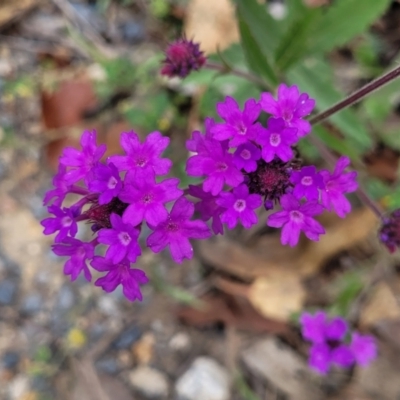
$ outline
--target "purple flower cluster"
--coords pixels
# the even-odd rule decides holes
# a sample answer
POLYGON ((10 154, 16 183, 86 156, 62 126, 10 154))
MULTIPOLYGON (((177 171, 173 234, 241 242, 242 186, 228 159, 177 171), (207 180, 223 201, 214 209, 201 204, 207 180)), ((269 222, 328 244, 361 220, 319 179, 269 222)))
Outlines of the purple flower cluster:
POLYGON ((211 233, 204 221, 191 220, 196 206, 183 196, 183 191, 178 188, 179 179, 169 178, 161 180, 160 176, 168 174, 172 164, 171 160, 160 157, 169 143, 169 139, 156 132, 149 134, 143 144, 135 132, 121 133, 121 143, 126 155, 110 156, 104 164, 101 159, 106 150, 106 145, 97 145, 95 132, 85 131, 81 138, 82 150, 67 148, 63 151, 58 172, 53 180, 54 188, 46 193, 43 204, 49 205, 48 210, 53 216, 41 221, 46 235, 57 233, 53 247, 54 254, 68 257, 63 272, 74 280, 82 273, 87 280, 91 281, 91 271, 87 263, 95 270, 106 274, 95 281, 95 285, 101 287, 107 292, 113 291, 117 286, 122 285, 124 294, 128 300, 142 299, 140 285, 147 283, 148 279, 142 270, 130 267, 142 253, 139 241, 142 224, 146 223, 151 231, 146 241, 147 247, 156 253, 168 247, 174 260, 180 264, 185 258, 191 258, 194 253, 189 238, 202 239, 209 237, 211 233), (79 221, 88 221, 95 236, 90 242, 84 242, 76 238, 79 221), (82 196, 79 200, 70 207, 61 207, 68 193, 82 196), (104 257, 96 255, 98 245, 105 245, 104 257))
POLYGON ((325 374, 329 372, 331 366, 334 365, 343 368, 349 368, 356 364, 362 366, 366 366, 377 357, 377 348, 374 337, 367 335, 362 335, 356 332, 351 333, 351 339, 347 340, 350 335, 349 329, 346 321, 340 317, 328 318, 325 312, 319 311, 314 315, 307 313, 303 313, 300 319, 302 335, 305 340, 311 342, 311 346, 309 356, 309 366, 320 374, 325 374))
POLYGON ((168 46, 165 53, 166 57, 163 61, 163 66, 160 73, 169 77, 174 77, 176 76, 182 78, 186 77, 191 71, 200 69, 205 63, 206 59, 198 44, 184 38, 182 38, 175 41, 168 46))
POLYGON ((312 130, 309 122, 303 119, 313 111, 315 101, 305 93, 300 93, 298 87, 281 84, 278 89, 278 97, 277 101, 270 93, 262 93, 260 101, 250 99, 246 101, 242 110, 233 98, 227 96, 224 102, 217 104, 217 112, 223 121, 218 123, 211 119, 207 119, 205 125, 205 135, 196 130, 187 142, 187 149, 194 153, 187 161, 186 169, 188 176, 199 177, 203 179, 202 185, 189 187, 189 194, 201 200, 195 206, 203 221, 212 220, 212 228, 215 234, 223 233, 223 222, 230 230, 240 222, 247 229, 258 222, 256 210, 263 205, 267 210, 273 209, 277 203, 283 209, 268 216, 267 226, 282 228, 282 243, 294 246, 298 243, 301 230, 310 240, 319 240, 319 236, 325 233, 324 228, 313 218, 325 210, 334 211, 341 217, 346 216, 351 207, 344 194, 357 190, 356 172, 345 172, 351 161, 346 157, 340 157, 332 174, 326 170, 319 171, 313 166, 301 167, 296 147, 298 140, 312 130), (265 127, 258 120, 262 111, 270 115, 265 127))
POLYGON ((393 211, 388 217, 383 218, 383 223, 380 229, 379 236, 380 241, 386 246, 388 250, 392 253, 400 247, 400 209, 393 211))

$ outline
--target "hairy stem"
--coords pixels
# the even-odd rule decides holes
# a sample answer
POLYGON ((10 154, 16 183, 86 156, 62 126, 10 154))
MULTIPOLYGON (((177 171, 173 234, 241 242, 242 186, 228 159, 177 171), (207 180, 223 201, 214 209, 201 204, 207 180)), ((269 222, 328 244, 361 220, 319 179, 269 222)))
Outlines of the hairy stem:
POLYGON ((355 104, 365 97, 369 94, 379 89, 388 83, 400 76, 400 66, 399 66, 378 78, 367 84, 346 98, 339 102, 322 112, 309 119, 309 122, 313 125, 317 124, 325 120, 338 112, 355 104))

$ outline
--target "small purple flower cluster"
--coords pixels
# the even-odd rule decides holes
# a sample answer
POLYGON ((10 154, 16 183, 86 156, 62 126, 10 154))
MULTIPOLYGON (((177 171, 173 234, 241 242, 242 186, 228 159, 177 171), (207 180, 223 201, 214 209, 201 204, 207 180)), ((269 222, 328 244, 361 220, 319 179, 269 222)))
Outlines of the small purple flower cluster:
POLYGON ((307 313, 303 313, 300 319, 302 327, 302 335, 304 339, 312 343, 309 355, 309 366, 320 374, 325 374, 329 372, 331 366, 335 365, 342 368, 349 368, 356 364, 362 366, 366 366, 377 357, 377 348, 374 337, 367 335, 361 335, 356 332, 351 333, 351 341, 345 341, 349 335, 349 329, 346 321, 340 317, 328 318, 325 312, 319 311, 314 315, 307 313))
POLYGON ((169 139, 156 132, 150 133, 142 144, 135 132, 121 133, 121 145, 126 154, 110 156, 104 164, 101 160, 106 150, 106 145, 96 145, 96 132, 85 131, 81 138, 82 151, 72 148, 65 148, 61 157, 58 173, 53 180, 54 188, 46 193, 43 204, 49 204, 48 211, 54 216, 41 221, 46 235, 57 233, 52 249, 56 255, 69 257, 64 267, 64 273, 74 280, 82 273, 87 280, 91 281, 91 272, 86 262, 95 270, 106 274, 95 281, 95 285, 102 287, 107 293, 115 290, 118 285, 122 285, 125 297, 130 300, 142 299, 140 285, 149 282, 143 270, 131 268, 131 263, 135 263, 142 252, 139 241, 142 225, 145 221, 152 232, 147 238, 146 245, 156 254, 168 246, 173 259, 179 263, 193 255, 193 250, 188 238, 203 239, 209 237, 212 233, 203 221, 190 220, 194 212, 194 204, 185 198, 182 190, 178 188, 179 180, 175 178, 160 180, 162 176, 168 173, 172 164, 171 160, 160 156, 169 143, 169 139), (96 236, 89 242, 83 242, 76 238, 79 221, 86 221, 91 224, 92 233, 96 236), (76 203, 69 207, 61 207, 68 193, 83 196, 76 203), (107 245, 104 256, 96 255, 97 245, 107 245), (174 201, 170 213, 166 205, 174 201))
POLYGON ((201 200, 195 206, 203 221, 212 220, 212 228, 215 234, 223 234, 223 222, 230 230, 240 222, 247 229, 259 221, 255 210, 263 205, 268 210, 273 208, 278 202, 283 209, 268 216, 267 226, 282 228, 281 243, 293 246, 297 245, 301 230, 310 240, 316 240, 326 231, 313 217, 322 213, 324 209, 335 212, 342 218, 350 211, 351 206, 344 194, 357 190, 356 172, 345 172, 345 168, 351 163, 347 157, 340 157, 333 173, 326 170, 319 171, 313 166, 300 167, 296 147, 296 143, 311 131, 310 123, 304 119, 313 109, 316 102, 305 93, 300 93, 298 87, 281 84, 278 89, 278 97, 276 101, 270 93, 263 93, 259 102, 252 98, 245 102, 243 112, 232 97, 226 97, 225 101, 217 105, 217 112, 224 122, 216 123, 211 117, 205 121, 205 135, 196 130, 187 142, 187 149, 195 154, 188 159, 186 169, 188 175, 205 179, 200 186, 189 186, 189 194, 201 200), (262 111, 270 115, 266 127, 262 126, 258 119, 262 111))
POLYGON ((386 246, 388 250, 392 253, 400 247, 400 209, 396 209, 388 216, 383 219, 383 223, 380 229, 379 236, 380 241, 386 246))
POLYGON ((161 74, 170 77, 178 77, 183 78, 193 71, 198 70, 205 64, 206 58, 200 48, 199 44, 184 38, 182 38, 175 41, 169 45, 165 52, 166 57, 163 61, 163 66, 161 70, 161 74))

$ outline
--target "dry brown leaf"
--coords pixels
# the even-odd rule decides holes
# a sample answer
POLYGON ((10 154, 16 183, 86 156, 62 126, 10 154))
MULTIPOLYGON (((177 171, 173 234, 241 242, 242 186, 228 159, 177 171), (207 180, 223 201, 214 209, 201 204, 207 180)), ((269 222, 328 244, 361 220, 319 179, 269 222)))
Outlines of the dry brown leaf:
POLYGON ((365 326, 370 326, 384 319, 396 319, 400 318, 400 309, 394 296, 392 292, 388 286, 385 282, 381 282, 375 287, 370 299, 365 306, 361 312, 360 319, 360 323, 365 326))
POLYGON ((139 364, 149 364, 153 357, 155 338, 152 333, 146 333, 141 339, 132 346, 132 351, 136 359, 139 364))
POLYGON ((251 286, 249 292, 249 299, 256 310, 266 317, 272 318, 277 320, 288 321, 292 313, 300 311, 303 307, 306 294, 298 276, 291 274, 282 273, 281 275, 275 274, 270 277, 263 277, 257 278, 251 286))
POLYGON ((227 0, 192 0, 188 6, 185 21, 185 33, 188 38, 193 38, 201 44, 201 49, 207 53, 213 53, 218 49, 223 50, 239 40, 239 35, 235 16, 234 7, 231 1, 227 0))

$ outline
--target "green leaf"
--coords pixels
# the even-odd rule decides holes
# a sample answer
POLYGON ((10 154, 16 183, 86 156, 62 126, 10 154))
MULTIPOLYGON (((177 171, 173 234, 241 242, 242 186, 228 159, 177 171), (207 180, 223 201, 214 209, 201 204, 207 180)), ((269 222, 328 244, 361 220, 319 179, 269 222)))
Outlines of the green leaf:
POLYGON ((327 52, 336 47, 343 45, 354 37, 367 29, 388 7, 392 0, 335 0, 321 19, 316 27, 313 31, 312 38, 310 45, 310 53, 320 53, 327 52))
POLYGON ((284 71, 304 57, 308 50, 308 40, 313 28, 319 19, 321 10, 319 9, 311 9, 301 15, 292 22, 287 31, 283 36, 275 53, 275 64, 280 71, 284 71))
MULTIPOLYGON (((331 67, 319 58, 308 59, 301 65, 297 65, 289 71, 287 75, 290 83, 298 85, 302 91, 309 93, 311 97, 315 99, 318 110, 323 110, 331 106, 342 99, 344 95, 335 89, 331 67)), ((372 147, 372 140, 367 131, 354 112, 350 109, 344 109, 331 117, 329 121, 337 127, 348 141, 348 146, 353 146, 356 153, 360 154, 372 147)))
POLYGON ((261 4, 256 0, 235 0, 239 19, 243 21, 250 30, 251 34, 262 50, 265 57, 272 59, 275 51, 279 43, 284 27, 270 15, 265 4, 261 4))
POLYGON ((246 59, 251 70, 260 76, 270 85, 275 88, 278 83, 278 81, 275 73, 268 61, 268 57, 263 51, 258 44, 249 27, 245 21, 239 16, 238 20, 241 39, 241 43, 243 48, 246 59))

